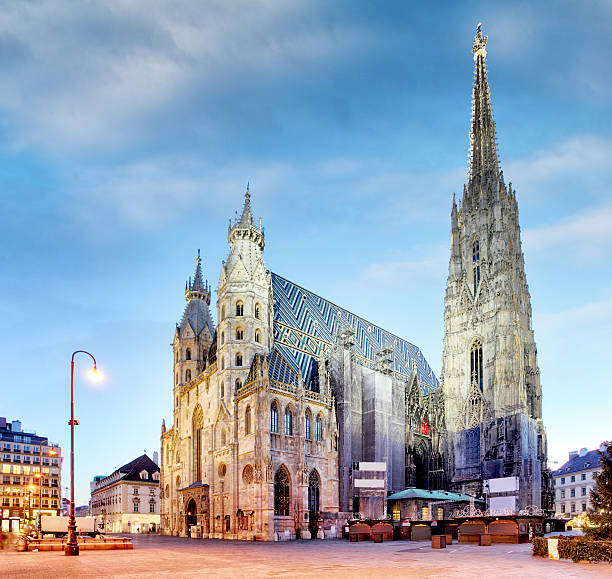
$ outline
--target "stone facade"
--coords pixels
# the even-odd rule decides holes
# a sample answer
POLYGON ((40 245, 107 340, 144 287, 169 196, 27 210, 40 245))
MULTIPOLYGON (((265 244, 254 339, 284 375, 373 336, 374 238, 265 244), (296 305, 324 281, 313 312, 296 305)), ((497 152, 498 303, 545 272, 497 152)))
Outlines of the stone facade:
POLYGON ((391 492, 401 491, 408 486, 439 489, 444 488, 446 480, 443 469, 442 448, 444 437, 443 405, 439 403, 439 389, 428 390, 429 385, 420 383, 416 370, 405 374, 392 370, 379 361, 375 368, 358 362, 353 351, 350 334, 344 333, 329 351, 328 365, 331 377, 333 393, 336 401, 339 427, 339 458, 340 510, 358 512, 365 518, 384 518, 386 514, 386 496, 381 500, 377 493, 369 492, 356 488, 353 465, 362 461, 384 463, 386 467, 386 489, 391 492))
POLYGON ((470 134, 470 164, 468 180, 458 205, 453 197, 451 216, 451 252, 444 310, 444 348, 442 371, 446 426, 449 432, 450 473, 456 488, 478 494, 482 493, 482 481, 487 478, 520 477, 516 509, 533 506, 550 508, 550 474, 546 467, 546 437, 542 419, 540 375, 532 325, 530 296, 526 280, 520 234, 516 193, 510 184, 506 185, 499 164, 486 67, 486 40, 479 28, 473 46, 475 66, 472 124, 470 134))
POLYGON ((338 512, 337 467, 337 427, 328 379, 322 374, 317 391, 307 387, 301 376, 273 346, 273 303, 270 273, 266 270, 263 258, 264 230, 253 224, 248 187, 242 214, 230 227, 228 236, 230 251, 220 276, 217 309, 219 324, 215 331, 208 309, 211 291, 203 282, 199 255, 194 278, 188 282, 186 290, 187 307, 174 339, 174 422, 171 428, 162 427, 162 533, 171 535, 268 540, 279 540, 307 536, 311 521, 322 518, 326 537, 334 537, 338 526, 334 522, 338 512))

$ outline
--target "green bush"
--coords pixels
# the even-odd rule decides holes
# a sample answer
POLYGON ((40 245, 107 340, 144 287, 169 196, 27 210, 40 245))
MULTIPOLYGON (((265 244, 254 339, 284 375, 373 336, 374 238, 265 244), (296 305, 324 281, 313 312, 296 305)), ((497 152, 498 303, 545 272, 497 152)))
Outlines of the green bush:
POLYGON ((569 559, 575 562, 582 561, 597 562, 595 561, 612 562, 612 541, 600 541, 594 540, 584 537, 559 537, 558 550, 560 558, 569 559))
POLYGON ((546 538, 537 536, 533 537, 532 542, 533 556, 537 556, 546 557, 548 556, 548 543, 546 538))

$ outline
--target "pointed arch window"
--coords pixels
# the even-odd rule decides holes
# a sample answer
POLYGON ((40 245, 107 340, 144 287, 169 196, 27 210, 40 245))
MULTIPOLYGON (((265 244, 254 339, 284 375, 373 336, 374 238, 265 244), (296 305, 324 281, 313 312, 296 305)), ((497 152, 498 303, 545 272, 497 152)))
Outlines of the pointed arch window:
POLYGON ((242 366, 243 360, 242 355, 241 353, 237 353, 236 356, 236 366, 242 366))
POLYGON ((235 382, 235 386, 236 390, 238 390, 242 387, 242 383, 240 379, 238 377, 235 382))
POLYGON ((255 333, 255 342, 257 343, 261 343, 261 332, 258 330, 256 330, 255 333))
POLYGON ((288 406, 285 410, 285 435, 292 436, 293 436, 293 415, 290 408, 288 406))
POLYGON ((191 360, 191 350, 192 349, 188 348, 186 350, 186 360, 191 360))
POLYGON ((185 373, 185 381, 188 382, 191 380, 191 370, 189 369, 187 369, 185 373))
POLYGON ((285 467, 281 466, 277 471, 274 478, 274 514, 277 516, 289 516, 290 494, 289 476, 285 467))
POLYGON ((251 432, 251 409, 250 405, 246 407, 245 416, 245 435, 249 435, 251 432))
POLYGON ((482 343, 478 338, 472 342, 470 350, 470 372, 471 382, 477 384, 481 392, 483 391, 483 354, 482 343))
POLYGON ((239 301, 236 304, 236 316, 244 316, 244 306, 243 302, 239 301))
POLYGON ((193 449, 194 457, 194 473, 196 482, 201 481, 202 477, 202 470, 201 466, 202 456, 202 440, 203 414, 201 406, 199 404, 194 411, 192 418, 193 449))
POLYGON ((320 415, 316 417, 315 430, 315 438, 317 442, 321 442, 323 439, 323 426, 321 417, 320 415))
POLYGON ((309 473, 308 488, 308 510, 311 512, 319 512, 319 504, 320 482, 320 478, 318 472, 314 469, 309 473))
POLYGON ((278 434, 278 408, 276 402, 273 402, 271 406, 270 419, 270 429, 271 433, 278 434))
POLYGON ((474 297, 477 291, 480 280, 480 252, 479 241, 475 240, 473 244, 472 251, 473 278, 473 285, 474 297))
POLYGON ((307 440, 311 440, 311 415, 309 410, 306 410, 305 417, 305 439, 307 440))
POLYGON ((256 319, 260 319, 261 309, 259 304, 257 304, 255 305, 254 314, 256 319))
POLYGON ((244 331, 242 328, 238 328, 237 330, 236 328, 236 340, 243 340, 244 338, 244 331))

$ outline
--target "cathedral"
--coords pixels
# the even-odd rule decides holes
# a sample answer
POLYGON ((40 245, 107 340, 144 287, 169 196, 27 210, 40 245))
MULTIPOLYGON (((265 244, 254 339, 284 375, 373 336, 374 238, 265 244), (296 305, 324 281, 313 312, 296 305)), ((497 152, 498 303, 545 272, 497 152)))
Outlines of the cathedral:
POLYGON ((451 251, 444 309, 444 350, 440 382, 418 347, 269 270, 264 263, 265 229, 255 224, 248 185, 241 214, 228 229, 229 254, 223 263, 217 290, 216 327, 210 312, 211 289, 204 279, 199 251, 194 273, 185 286, 186 307, 173 337, 173 425, 161 424, 161 532, 169 535, 256 540, 284 540, 315 535, 321 538, 336 538, 348 518, 386 518, 386 496, 408 488, 455 490, 486 498, 490 509, 515 513, 524 508, 549 508, 551 493, 546 458, 546 438, 541 415, 541 392, 521 243, 516 195, 500 169, 485 61, 486 38, 479 28, 473 45, 475 72, 468 180, 459 204, 453 199, 451 218, 451 251))

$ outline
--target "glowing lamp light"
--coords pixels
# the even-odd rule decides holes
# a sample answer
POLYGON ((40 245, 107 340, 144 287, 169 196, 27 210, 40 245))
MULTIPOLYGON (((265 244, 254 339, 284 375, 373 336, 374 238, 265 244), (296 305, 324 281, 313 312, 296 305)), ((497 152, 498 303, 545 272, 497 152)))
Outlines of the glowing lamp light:
POLYGON ((94 365, 94 367, 89 373, 89 379, 93 382, 100 383, 103 379, 103 375, 98 371, 97 366, 94 365))

